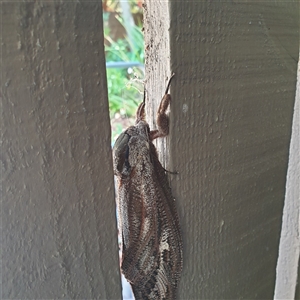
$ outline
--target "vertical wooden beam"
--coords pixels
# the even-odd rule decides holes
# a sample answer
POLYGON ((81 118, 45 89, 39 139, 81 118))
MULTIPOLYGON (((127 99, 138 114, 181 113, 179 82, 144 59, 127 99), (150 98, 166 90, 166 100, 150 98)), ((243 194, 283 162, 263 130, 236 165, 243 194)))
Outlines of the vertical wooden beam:
POLYGON ((62 2, 1 2, 2 28, 2 40, 1 81, 3 106, 2 115, 3 144, 1 161, 3 186, 2 219, 2 299, 121 299, 121 293, 119 271, 118 252, 109 122, 103 37, 102 12, 101 3, 62 2))
POLYGON ((253 2, 231 1, 219 3, 208 1, 157 1, 145 0, 146 86, 148 92, 147 105, 155 111, 163 93, 165 78, 172 72, 176 73, 171 89, 172 98, 170 119, 171 123, 170 135, 161 151, 167 162, 166 169, 179 171, 179 176, 170 175, 174 195, 179 209, 184 242, 184 269, 179 291, 179 299, 272 299, 274 292, 277 259, 283 207, 296 82, 296 72, 299 49, 299 2, 253 2))

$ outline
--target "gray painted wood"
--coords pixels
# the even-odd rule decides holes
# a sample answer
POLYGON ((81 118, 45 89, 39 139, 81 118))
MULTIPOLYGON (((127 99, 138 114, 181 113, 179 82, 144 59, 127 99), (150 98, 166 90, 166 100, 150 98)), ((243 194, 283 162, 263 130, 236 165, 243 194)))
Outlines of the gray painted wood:
POLYGON ((1 179, 3 188, 1 213, 2 221, 2 299, 121 299, 119 268, 110 136, 110 132, 103 43, 102 12, 101 3, 62 2, 27 2, 1 3, 2 27, 2 46, 1 77, 3 109, 2 114, 2 126, 3 138, 1 163, 2 167, 1 179))
MULTIPOLYGON (((157 1, 145 0, 146 83, 148 112, 155 111, 164 91, 166 77, 172 72, 176 73, 171 89, 172 99, 170 118, 170 136, 162 142, 158 142, 161 159, 166 162, 166 169, 179 171, 179 175, 169 175, 181 220, 184 245, 184 268, 179 290, 179 299, 273 299, 285 189, 296 82, 296 72, 299 49, 299 2, 248 2, 234 1, 218 3, 209 1, 157 1)), ((153 124, 154 115, 150 115, 150 124, 153 124)))

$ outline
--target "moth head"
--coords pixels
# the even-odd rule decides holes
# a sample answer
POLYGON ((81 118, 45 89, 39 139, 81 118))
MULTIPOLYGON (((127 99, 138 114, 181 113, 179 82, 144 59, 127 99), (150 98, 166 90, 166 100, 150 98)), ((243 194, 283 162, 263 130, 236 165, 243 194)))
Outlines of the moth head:
POLYGON ((150 156, 149 151, 149 128, 148 124, 144 121, 140 121, 137 125, 129 127, 127 130, 120 134, 120 135, 117 139, 113 148, 113 155, 114 171, 115 175, 126 176, 130 175, 132 169, 138 166, 142 161, 147 160, 150 156))

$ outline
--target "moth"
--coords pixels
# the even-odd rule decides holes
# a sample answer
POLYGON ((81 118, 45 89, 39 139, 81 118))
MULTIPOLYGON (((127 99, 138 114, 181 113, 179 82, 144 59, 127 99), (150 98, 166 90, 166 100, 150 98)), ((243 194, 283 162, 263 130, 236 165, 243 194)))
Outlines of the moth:
POLYGON ((159 161, 156 149, 152 141, 157 138, 167 137, 169 130, 169 119, 166 112, 172 98, 168 92, 174 73, 170 78, 164 95, 161 101, 157 114, 157 130, 151 130, 145 119, 145 93, 143 102, 139 105, 136 115, 136 123, 120 134, 114 145, 113 152, 114 173, 117 178, 118 185, 117 190, 118 225, 121 236, 121 271, 129 282, 136 300, 143 299, 176 299, 176 292, 182 269, 182 240, 177 210, 165 170, 159 161))

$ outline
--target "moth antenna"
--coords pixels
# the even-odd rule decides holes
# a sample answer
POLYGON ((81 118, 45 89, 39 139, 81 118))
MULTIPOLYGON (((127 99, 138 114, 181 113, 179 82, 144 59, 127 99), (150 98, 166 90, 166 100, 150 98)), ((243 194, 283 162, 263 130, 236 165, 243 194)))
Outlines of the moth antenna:
POLYGON ((172 80, 175 75, 175 73, 173 73, 170 78, 168 82, 167 87, 165 93, 165 95, 168 94, 168 91, 172 80))
POLYGON ((136 117, 136 123, 137 123, 142 120, 145 120, 145 104, 146 92, 144 88, 144 92, 143 101, 139 106, 137 110, 136 117))

